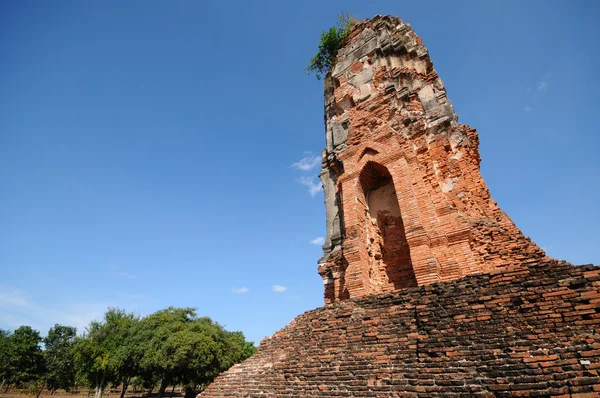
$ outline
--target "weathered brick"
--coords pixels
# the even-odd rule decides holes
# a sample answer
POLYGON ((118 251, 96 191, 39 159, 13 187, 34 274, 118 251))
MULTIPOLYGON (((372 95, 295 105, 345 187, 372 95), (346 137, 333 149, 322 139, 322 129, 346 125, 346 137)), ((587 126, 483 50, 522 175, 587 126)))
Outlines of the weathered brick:
MULTIPOLYGON (((417 43, 412 28, 398 19, 390 17, 376 17, 356 25, 345 49, 340 50, 336 67, 325 79, 326 148, 323 153, 321 177, 325 194, 327 235, 318 269, 325 283, 325 303, 457 279, 466 275, 508 269, 523 262, 535 262, 546 259, 545 253, 519 230, 491 197, 479 169, 478 135, 474 129, 460 124, 424 46, 417 43), (390 46, 390 36, 400 43, 408 39, 412 45, 390 46)), ((511 283, 521 270, 498 276, 498 283, 511 283)), ((566 288, 578 282, 568 276, 563 283, 566 288)), ((567 293, 551 292, 556 296, 567 293)))
POLYGON ((337 64, 325 79, 327 147, 323 154, 322 178, 326 200, 328 233, 318 271, 325 280, 325 306, 300 315, 288 326, 262 341, 255 356, 223 373, 200 396, 204 397, 429 397, 600 396, 600 269, 593 266, 577 266, 549 259, 540 248, 523 235, 491 197, 479 171, 478 132, 459 123, 426 50, 410 26, 396 18, 379 16, 355 25, 346 47, 340 50, 337 64))
MULTIPOLYGON (((492 313, 489 321, 477 320, 473 315, 472 303, 489 296, 501 299, 518 295, 524 302, 543 303, 545 291, 559 288, 559 281, 569 274, 582 275, 592 269, 551 261, 546 263, 521 265, 526 271, 507 284, 498 278, 491 279, 485 274, 469 276, 459 280, 343 301, 311 311, 299 316, 288 326, 262 342, 255 356, 225 372, 203 393, 201 397, 223 397, 227 396, 316 397, 348 396, 365 397, 408 396, 413 393, 429 396, 476 395, 473 391, 501 396, 552 396, 564 394, 598 394, 600 383, 597 370, 600 363, 600 335, 595 327, 579 322, 584 314, 574 321, 558 318, 543 339, 531 334, 533 328, 547 328, 546 322, 538 322, 538 305, 527 312, 495 311, 501 308, 518 308, 519 304, 502 300, 485 308, 492 313), (457 322, 453 314, 457 307, 474 320, 468 325, 457 322), (375 332, 376 336, 394 336, 395 344, 372 336, 375 332), (539 281, 546 289, 525 283, 532 279, 539 281), (403 307, 407 311, 390 313, 389 309, 403 307), (329 324, 330 328, 319 330, 311 326, 329 324)), ((598 291, 600 287, 588 284, 574 292, 576 296, 557 296, 557 304, 572 304, 591 291, 598 291)), ((554 311, 560 311, 561 306, 557 305, 554 311)))

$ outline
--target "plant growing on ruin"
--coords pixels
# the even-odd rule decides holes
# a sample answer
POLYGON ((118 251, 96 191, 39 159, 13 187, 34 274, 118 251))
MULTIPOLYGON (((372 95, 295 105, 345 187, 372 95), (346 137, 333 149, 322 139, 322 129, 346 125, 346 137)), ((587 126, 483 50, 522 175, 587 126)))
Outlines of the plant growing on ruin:
POLYGON ((343 13, 338 16, 338 23, 327 31, 322 31, 319 45, 319 49, 316 55, 311 59, 307 68, 306 67, 307 74, 315 73, 319 81, 335 64, 338 52, 346 43, 348 37, 355 22, 347 13, 343 13))

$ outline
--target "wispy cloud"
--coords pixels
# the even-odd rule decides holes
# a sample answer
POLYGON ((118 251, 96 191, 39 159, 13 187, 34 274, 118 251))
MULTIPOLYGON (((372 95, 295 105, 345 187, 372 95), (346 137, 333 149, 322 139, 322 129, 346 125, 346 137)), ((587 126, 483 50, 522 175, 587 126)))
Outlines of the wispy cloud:
POLYGON ((309 177, 307 176, 301 176, 301 177, 297 179, 297 182, 307 187, 311 197, 314 197, 318 192, 322 191, 322 186, 320 182, 318 181, 316 176, 309 177))
POLYGON ((293 296, 288 296, 288 299, 291 300, 300 300, 302 297, 298 295, 291 295, 293 296))
POLYGON ((27 325, 39 330, 41 334, 45 334, 50 327, 56 323, 64 325, 68 325, 76 327, 79 333, 84 332, 87 325, 93 320, 101 319, 108 307, 115 307, 114 303, 94 302, 80 302, 72 303, 60 309, 55 308, 51 308, 41 302, 37 301, 26 292, 12 287, 2 286, 0 289, 0 327, 16 328, 23 325, 27 325))
MULTIPOLYGON (((290 167, 303 172, 311 172, 321 164, 321 157, 311 154, 293 163, 290 167)), ((322 191, 322 186, 319 180, 318 181, 318 176, 311 173, 313 175, 303 175, 296 179, 297 182, 307 187, 310 195, 313 197, 319 192, 322 191)))
POLYGON ((323 237, 318 237, 316 238, 311 240, 310 243, 314 245, 320 246, 321 244, 322 246, 325 241, 325 238, 323 237))
POLYGON ((250 290, 246 287, 242 287, 240 288, 235 288, 231 290, 232 293, 239 294, 244 294, 248 292, 250 290))
POLYGON ((321 157, 319 156, 308 156, 292 164, 291 167, 302 171, 308 171, 312 170, 321 164, 321 157))
POLYGON ((135 274, 130 273, 126 272, 119 272, 118 275, 122 277, 130 279, 134 279, 136 278, 135 274))
POLYGON ((130 272, 128 272, 121 267, 113 264, 107 265, 107 267, 112 270, 112 273, 116 276, 121 278, 132 279, 136 278, 136 275, 130 272))
POLYGON ((279 285, 273 285, 272 288, 273 291, 277 293, 282 293, 288 290, 287 289, 285 286, 279 285))
POLYGON ((547 93, 549 89, 551 76, 549 73, 545 73, 537 82, 534 87, 530 87, 526 88, 528 98, 527 102, 523 107, 524 112, 532 112, 533 106, 539 99, 539 98, 547 93))
POLYGON ((8 287, 9 288, 2 288, 0 291, 0 307, 29 307, 30 304, 28 300, 20 290, 8 287))

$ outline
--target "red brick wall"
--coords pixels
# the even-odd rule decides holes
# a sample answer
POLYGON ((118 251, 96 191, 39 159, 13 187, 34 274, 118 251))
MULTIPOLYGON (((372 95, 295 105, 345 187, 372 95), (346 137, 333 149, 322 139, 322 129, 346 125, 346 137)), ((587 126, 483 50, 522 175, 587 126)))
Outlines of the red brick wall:
POLYGON ((359 178, 362 191, 360 203, 361 213, 365 215, 364 227, 367 253, 367 273, 369 293, 380 293, 410 287, 417 286, 415 275, 413 270, 409 247, 392 177, 387 169, 368 162, 362 170, 359 178))
POLYGON ((341 301, 300 315, 288 326, 262 342, 256 355, 219 376, 200 397, 426 397, 438 395, 449 396, 559 396, 590 397, 600 395, 600 268, 591 266, 576 267, 565 263, 550 262, 519 266, 496 273, 475 275, 453 281, 406 289, 402 291, 341 301))
POLYGON ((325 184, 326 198, 335 194, 338 206, 337 212, 328 209, 328 226, 332 217, 340 217, 342 238, 333 257, 329 255, 335 247, 327 240, 324 257, 320 262, 319 271, 326 283, 325 302, 330 303, 341 299, 340 292, 351 298, 408 286, 452 280, 471 274, 519 264, 525 260, 542 260, 546 254, 525 236, 491 198, 479 168, 478 136, 475 130, 458 123, 442 82, 434 69, 426 49, 408 25, 393 17, 377 17, 361 23, 353 31, 350 41, 340 53, 337 65, 327 76, 325 102, 327 146, 324 152, 323 170, 334 176, 335 192, 325 184), (365 176, 365 168, 386 169, 395 188, 401 219, 394 223, 396 231, 388 237, 383 260, 373 260, 381 242, 370 242, 374 236, 380 236, 382 231, 370 223, 369 211, 361 176, 365 176), (397 264, 391 265, 389 260, 394 257, 397 264), (335 284, 336 288, 328 288, 327 283, 335 284), (404 275, 405 281, 398 280, 400 274, 404 275), (387 267, 389 272, 379 272, 387 267))

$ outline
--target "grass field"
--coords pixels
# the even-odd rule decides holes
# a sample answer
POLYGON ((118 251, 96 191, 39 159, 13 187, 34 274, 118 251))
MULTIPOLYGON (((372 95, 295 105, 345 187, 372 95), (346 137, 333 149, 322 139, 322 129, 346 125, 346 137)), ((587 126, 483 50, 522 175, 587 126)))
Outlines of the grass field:
MULTIPOLYGON (((93 390, 81 390, 69 393, 62 390, 52 394, 48 391, 43 391, 40 397, 49 398, 91 398, 95 395, 93 390)), ((0 393, 0 398, 16 398, 35 397, 35 394, 25 390, 13 390, 6 393, 0 393)), ((157 398, 157 393, 155 390, 149 397, 147 392, 142 392, 128 391, 125 396, 125 398, 157 398)), ((102 396, 104 398, 120 398, 120 391, 106 389, 102 396)), ((173 398, 180 397, 184 394, 181 390, 175 389, 172 396, 173 398)), ((171 397, 171 389, 169 388, 165 394, 164 398, 168 398, 171 397)))

